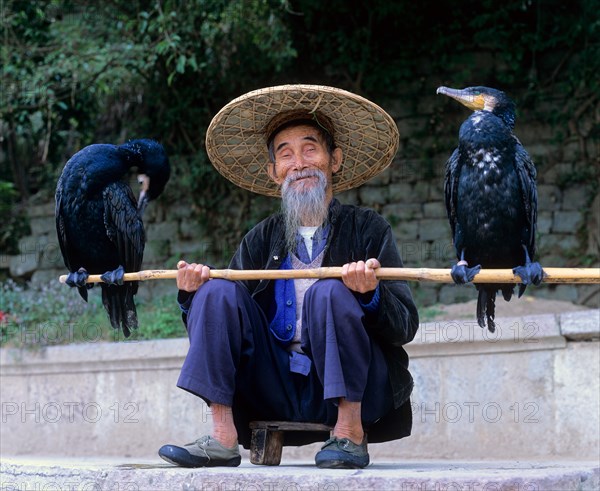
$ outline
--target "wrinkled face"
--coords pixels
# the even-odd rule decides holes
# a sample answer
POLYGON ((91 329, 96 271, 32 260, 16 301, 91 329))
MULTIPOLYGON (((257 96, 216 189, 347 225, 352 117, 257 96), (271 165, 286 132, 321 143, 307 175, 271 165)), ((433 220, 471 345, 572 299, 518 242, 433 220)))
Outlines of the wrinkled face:
POLYGON ((318 185, 318 178, 307 171, 318 170, 325 174, 327 181, 327 195, 330 199, 332 195, 332 178, 334 173, 338 171, 341 165, 342 157, 342 149, 336 148, 330 155, 325 142, 316 128, 304 125, 300 125, 284 129, 274 137, 273 144, 275 162, 270 163, 268 169, 271 179, 280 186, 287 180, 290 187, 298 192, 318 185))

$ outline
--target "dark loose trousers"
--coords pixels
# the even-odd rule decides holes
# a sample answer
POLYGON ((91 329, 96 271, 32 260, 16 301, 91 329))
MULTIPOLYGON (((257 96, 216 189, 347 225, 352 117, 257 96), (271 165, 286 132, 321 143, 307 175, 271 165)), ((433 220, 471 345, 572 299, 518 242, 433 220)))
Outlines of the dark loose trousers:
POLYGON ((334 425, 337 417, 337 398, 344 397, 351 401, 362 401, 362 419, 366 427, 390 411, 393 405, 386 362, 379 346, 370 339, 362 323, 363 315, 362 309, 355 297, 339 280, 330 279, 318 281, 308 289, 305 296, 302 323, 302 349, 312 360, 311 372, 306 376, 289 371, 289 352, 270 334, 268 319, 244 286, 231 281, 215 279, 204 284, 195 294, 188 315, 187 324, 190 346, 177 385, 209 402, 232 406, 241 445, 248 446, 246 431, 250 420, 282 420, 326 423, 334 425))

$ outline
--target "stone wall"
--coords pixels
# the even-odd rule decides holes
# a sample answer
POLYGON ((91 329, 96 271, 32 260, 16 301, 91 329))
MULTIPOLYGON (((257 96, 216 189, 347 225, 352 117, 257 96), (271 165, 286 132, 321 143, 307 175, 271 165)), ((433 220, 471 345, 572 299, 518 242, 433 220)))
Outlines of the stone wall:
MULTIPOLYGON (((401 137, 399 152, 394 162, 386 171, 358 189, 341 194, 341 201, 375 208, 391 223, 406 266, 413 267, 451 267, 455 259, 444 201, 444 169, 446 160, 457 143, 458 128, 469 112, 457 104, 434 95, 417 98, 413 96, 404 97, 404 102, 384 105, 397 122, 401 137)), ((593 140, 594 111, 588 111, 567 128, 558 127, 539 117, 545 108, 536 106, 517 119, 515 132, 532 156, 538 171, 538 260, 546 267, 599 266, 600 202, 597 178, 600 161, 597 142, 593 140)), ((178 258, 194 259, 225 268, 234 248, 203 226, 198 218, 199 213, 189 196, 176 196, 176 177, 168 184, 172 188, 170 200, 159 200, 148 207, 145 218, 148 239, 143 268, 174 268, 178 258)), ((53 203, 40 203, 27 208, 31 224, 31 235, 20 240, 20 254, 14 256, 0 255, 0 270, 12 277, 41 282, 53 280, 65 272, 55 234, 53 203)), ((567 284, 563 285, 544 285, 526 290, 528 295, 564 300, 597 307, 600 303, 600 286, 567 284)), ((475 294, 470 287, 422 283, 413 285, 418 304, 450 303, 474 298, 475 294)), ((277 201, 259 199, 247 193, 240 195, 243 206, 226 197, 220 209, 204 210, 205 213, 240 214, 239 224, 250 222, 243 210, 254 207, 277 209, 277 201)), ((147 282, 139 294, 152 296, 173 287, 165 282, 147 282)), ((560 106, 561 101, 554 101, 552 107, 560 106)))

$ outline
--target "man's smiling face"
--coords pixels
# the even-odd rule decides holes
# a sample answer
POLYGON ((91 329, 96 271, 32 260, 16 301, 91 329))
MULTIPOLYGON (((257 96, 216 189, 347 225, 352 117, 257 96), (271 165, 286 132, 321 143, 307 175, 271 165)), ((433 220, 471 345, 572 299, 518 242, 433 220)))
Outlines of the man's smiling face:
POLYGON ((275 183, 281 186, 287 179, 289 186, 298 191, 315 186, 319 181, 315 171, 323 172, 327 180, 327 195, 330 200, 332 196, 332 175, 340 169, 342 153, 339 148, 335 149, 331 155, 328 151, 327 146, 318 129, 308 125, 299 125, 284 129, 275 136, 273 143, 275 162, 269 164, 269 174, 275 183))

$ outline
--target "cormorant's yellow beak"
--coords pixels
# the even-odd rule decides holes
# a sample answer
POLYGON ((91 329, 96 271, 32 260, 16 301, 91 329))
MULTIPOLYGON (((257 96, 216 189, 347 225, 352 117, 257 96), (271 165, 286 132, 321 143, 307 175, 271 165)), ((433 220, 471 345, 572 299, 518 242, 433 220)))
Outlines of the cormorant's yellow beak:
POLYGON ((446 95, 456 100, 468 108, 474 111, 479 110, 487 109, 485 96, 481 93, 477 94, 467 90, 452 89, 447 87, 442 86, 437 89, 436 93, 446 95))

